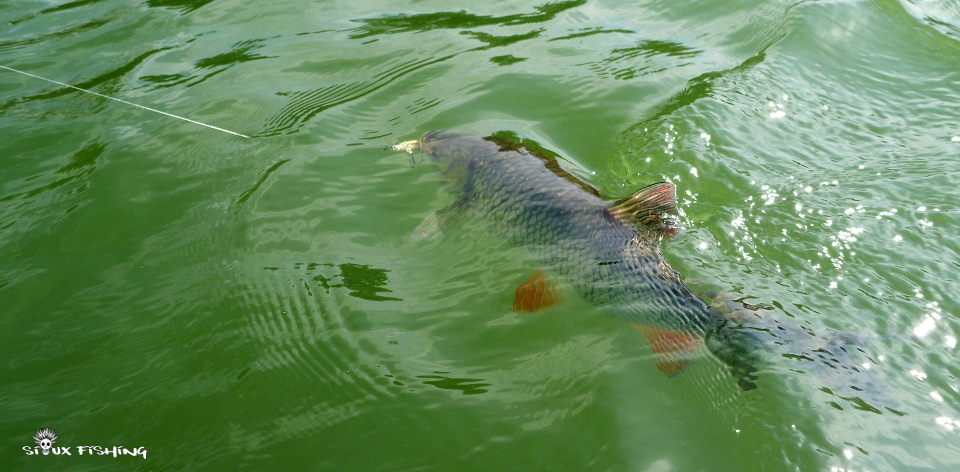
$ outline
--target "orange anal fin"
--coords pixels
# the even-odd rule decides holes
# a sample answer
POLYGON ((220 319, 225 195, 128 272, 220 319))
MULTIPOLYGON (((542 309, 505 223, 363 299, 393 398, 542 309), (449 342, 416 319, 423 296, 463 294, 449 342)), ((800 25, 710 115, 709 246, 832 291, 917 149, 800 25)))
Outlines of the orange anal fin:
POLYGON ((647 325, 631 324, 646 337, 656 357, 659 370, 669 377, 678 373, 692 361, 691 357, 698 349, 702 342, 698 336, 680 331, 664 330, 647 325))
POLYGON ((547 279, 542 270, 536 268, 527 281, 517 287, 513 304, 514 311, 521 313, 535 313, 543 309, 548 308, 562 301, 562 297, 554 284, 547 279))

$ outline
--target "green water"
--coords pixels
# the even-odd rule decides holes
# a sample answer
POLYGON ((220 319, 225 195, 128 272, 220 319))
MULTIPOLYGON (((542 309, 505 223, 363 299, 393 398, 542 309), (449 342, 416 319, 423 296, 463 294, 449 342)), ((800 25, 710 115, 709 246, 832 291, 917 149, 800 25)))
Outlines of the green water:
POLYGON ((960 205, 960 2, 925 0, 838 2, 729 1, 389 2, 190 0, 14 0, 0 3, 0 65, 248 135, 246 139, 0 68, 0 470, 629 471, 960 471, 960 368, 957 363, 960 205), (438 128, 514 133, 562 156, 564 166, 614 199, 664 178, 677 184, 686 230, 663 249, 674 267, 700 285, 775 306, 774 316, 812 327, 882 335, 862 347, 896 408, 870 410, 825 391, 813 376, 776 363, 762 373, 758 389, 743 393, 719 361, 706 356, 676 377, 665 378, 639 334, 578 298, 535 316, 512 313, 513 291, 537 264, 522 250, 500 242, 481 221, 471 220, 435 241, 412 242, 408 236, 426 215, 452 201, 430 168, 379 148, 438 128), (27 455, 39 428, 52 428, 72 455, 27 455), (147 457, 78 454, 78 446, 146 448, 147 457))

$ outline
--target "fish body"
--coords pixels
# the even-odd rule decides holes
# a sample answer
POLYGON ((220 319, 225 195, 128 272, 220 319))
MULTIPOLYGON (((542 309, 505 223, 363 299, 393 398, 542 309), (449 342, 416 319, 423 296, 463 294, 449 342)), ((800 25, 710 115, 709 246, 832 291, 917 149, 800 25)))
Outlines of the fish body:
MULTIPOLYGON (((829 386, 841 394, 861 395, 865 387, 875 387, 878 383, 857 365, 845 346, 852 339, 839 333, 821 333, 764 315, 763 309, 715 293, 708 303, 689 288, 661 254, 660 243, 664 236, 675 234, 677 214, 675 187, 669 183, 655 183, 615 202, 605 201, 597 190, 560 169, 556 162, 512 141, 449 130, 427 132, 419 140, 402 143, 394 149, 410 152, 416 147, 428 154, 457 197, 456 202, 437 212, 431 227, 452 215, 467 211, 480 213, 499 234, 535 253, 546 272, 564 279, 579 295, 611 316, 630 323, 645 335, 658 358, 659 369, 670 376, 680 371, 698 349, 703 346, 728 365, 744 390, 755 388, 757 366, 773 357, 787 358, 807 365, 829 386)), ((540 285, 535 299, 545 292, 540 285)))
MULTIPOLYGON (((610 315, 631 323, 704 335, 710 323, 710 314, 707 305, 693 294, 661 255, 658 244, 663 234, 652 228, 640 228, 629 218, 616 217, 610 203, 602 199, 597 192, 582 182, 574 182, 569 174, 562 176, 527 149, 502 139, 478 136, 458 131, 441 130, 427 133, 420 139, 421 150, 431 156, 460 195, 455 205, 480 213, 492 223, 498 233, 536 253, 544 266, 571 284, 579 295, 592 304, 605 308, 610 315)), ((667 193, 666 198, 674 199, 672 184, 662 184, 655 190, 667 193)))

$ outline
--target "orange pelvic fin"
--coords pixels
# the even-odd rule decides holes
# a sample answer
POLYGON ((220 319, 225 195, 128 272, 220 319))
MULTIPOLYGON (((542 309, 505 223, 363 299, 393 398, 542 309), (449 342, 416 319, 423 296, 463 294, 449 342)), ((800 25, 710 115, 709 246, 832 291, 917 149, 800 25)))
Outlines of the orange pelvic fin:
POLYGON ((647 325, 633 324, 631 325, 642 333, 647 339, 657 359, 657 366, 666 376, 672 376, 678 373, 692 361, 692 356, 698 349, 702 342, 698 336, 680 331, 664 330, 647 325))
POLYGON ((543 309, 548 308, 562 301, 562 298, 555 285, 550 282, 541 269, 535 269, 527 281, 517 287, 513 304, 514 311, 521 313, 535 313, 543 309))

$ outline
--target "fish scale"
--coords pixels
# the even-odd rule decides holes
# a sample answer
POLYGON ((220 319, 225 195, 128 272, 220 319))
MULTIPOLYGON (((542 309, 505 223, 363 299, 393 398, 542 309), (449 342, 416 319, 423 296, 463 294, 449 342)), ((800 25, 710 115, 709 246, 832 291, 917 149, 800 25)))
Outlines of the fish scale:
POLYGON ((605 308, 611 316, 633 323, 704 335, 711 320, 707 304, 693 296, 662 256, 658 248, 659 236, 644 232, 613 217, 608 210, 609 202, 585 190, 582 183, 577 184, 549 169, 543 160, 527 150, 495 138, 482 137, 458 131, 441 130, 427 133, 419 140, 422 151, 438 159, 449 161, 443 175, 456 175, 463 179, 455 182, 461 193, 459 202, 482 215, 493 224, 494 229, 514 243, 534 250, 544 266, 572 285, 579 295, 592 304, 605 308))

